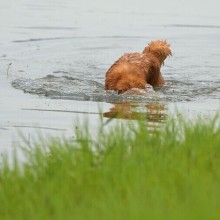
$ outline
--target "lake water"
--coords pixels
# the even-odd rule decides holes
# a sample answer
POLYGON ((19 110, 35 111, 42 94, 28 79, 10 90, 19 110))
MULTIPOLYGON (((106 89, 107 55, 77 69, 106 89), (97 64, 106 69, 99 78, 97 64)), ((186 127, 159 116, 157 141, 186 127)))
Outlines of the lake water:
POLYGON ((192 0, 176 1, 172 0, 162 1, 148 1, 144 0, 130 1, 107 1, 97 0, 91 1, 79 0, 30 0, 6 1, 0 0, 0 131, 0 152, 11 152, 13 148, 22 143, 19 133, 20 130, 27 139, 32 139, 36 133, 42 132, 43 135, 62 136, 71 137, 76 118, 82 120, 86 117, 91 121, 91 129, 95 130, 100 116, 100 108, 105 114, 106 120, 115 116, 115 112, 122 112, 119 118, 134 119, 134 112, 140 111, 145 114, 147 119, 154 122, 164 120, 164 116, 174 114, 176 107, 179 112, 192 119, 198 115, 212 115, 220 111, 220 24, 219 1, 215 0, 205 1, 192 0), (167 82, 166 86, 157 91, 151 90, 147 93, 136 95, 131 92, 123 95, 104 91, 103 87, 105 77, 105 73, 113 62, 126 52, 138 52, 143 50, 147 43, 156 39, 166 39, 171 45, 173 56, 165 61, 165 65, 162 69, 163 75, 167 82), (154 109, 159 107, 160 114, 154 109))

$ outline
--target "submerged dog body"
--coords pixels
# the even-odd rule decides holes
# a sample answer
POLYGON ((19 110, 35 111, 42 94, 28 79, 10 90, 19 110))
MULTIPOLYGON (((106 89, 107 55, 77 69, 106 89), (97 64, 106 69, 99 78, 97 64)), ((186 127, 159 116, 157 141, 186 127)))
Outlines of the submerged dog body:
POLYGON ((117 93, 122 93, 130 89, 135 88, 145 89, 146 85, 149 84, 154 87, 161 86, 165 84, 165 80, 163 78, 161 74, 160 69, 164 62, 167 57, 173 55, 170 49, 170 45, 166 41, 158 40, 150 43, 145 48, 142 53, 126 53, 115 62, 106 73, 105 88, 107 90, 115 90, 119 92, 117 93))

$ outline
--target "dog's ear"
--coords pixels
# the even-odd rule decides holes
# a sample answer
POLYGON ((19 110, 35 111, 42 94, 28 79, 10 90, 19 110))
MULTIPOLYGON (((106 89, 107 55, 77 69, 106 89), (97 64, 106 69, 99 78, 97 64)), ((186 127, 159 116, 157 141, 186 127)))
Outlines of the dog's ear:
POLYGON ((147 53, 147 54, 151 53, 152 54, 156 54, 156 55, 161 57, 164 61, 168 56, 172 56, 172 52, 170 48, 170 44, 165 40, 155 40, 157 41, 153 41, 149 43, 147 47, 146 46, 143 52, 143 53, 147 53))
POLYGON ((172 56, 172 52, 170 48, 170 44, 166 41, 162 41, 163 51, 163 52, 166 57, 171 56, 172 56))

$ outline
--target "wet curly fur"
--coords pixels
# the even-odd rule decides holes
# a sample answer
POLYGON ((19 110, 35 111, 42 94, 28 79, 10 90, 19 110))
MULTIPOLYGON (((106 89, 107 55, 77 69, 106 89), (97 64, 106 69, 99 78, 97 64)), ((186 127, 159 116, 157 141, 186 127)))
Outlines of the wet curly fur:
POLYGON ((127 53, 120 57, 110 68, 106 73, 105 86, 105 90, 115 90, 119 93, 122 93, 130 89, 134 88, 145 89, 146 85, 149 84, 154 87, 164 86, 165 82, 160 71, 161 67, 164 63, 164 60, 169 56, 173 56, 171 51, 170 46, 165 40, 157 40, 149 43, 145 48, 142 53, 127 53))

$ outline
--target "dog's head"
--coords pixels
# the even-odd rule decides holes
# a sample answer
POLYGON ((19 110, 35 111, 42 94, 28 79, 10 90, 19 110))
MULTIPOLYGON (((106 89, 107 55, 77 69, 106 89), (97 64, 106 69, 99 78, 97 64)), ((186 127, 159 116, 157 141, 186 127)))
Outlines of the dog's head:
POLYGON ((155 56, 160 59, 160 61, 162 65, 164 61, 168 56, 172 56, 172 53, 170 48, 170 44, 165 40, 155 40, 157 41, 153 41, 149 43, 147 47, 146 46, 143 52, 143 53, 147 54, 151 54, 155 56))

